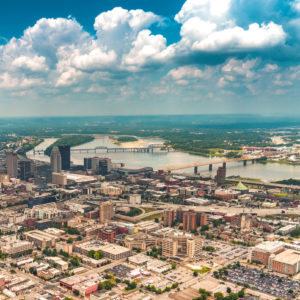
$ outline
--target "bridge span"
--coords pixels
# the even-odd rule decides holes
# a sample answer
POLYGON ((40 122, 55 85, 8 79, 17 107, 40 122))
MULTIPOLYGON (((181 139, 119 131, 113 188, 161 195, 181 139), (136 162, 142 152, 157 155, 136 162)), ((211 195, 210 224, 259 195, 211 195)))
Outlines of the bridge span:
MULTIPOLYGON (((164 149, 169 152, 170 150, 169 148, 162 144, 151 144, 146 147, 114 147, 98 146, 94 148, 71 148, 70 151, 74 153, 95 153, 103 151, 108 153, 111 152, 141 152, 148 153, 152 152, 156 149, 164 149)), ((46 149, 33 149, 33 154, 36 155, 43 155, 46 149)))
POLYGON ((194 173, 198 173, 198 167, 207 166, 209 167, 209 171, 211 171, 213 167, 213 165, 222 164, 224 168, 225 166, 226 168, 227 163, 234 162, 242 161, 245 166, 247 165, 247 161, 252 161, 254 164, 256 160, 262 157, 263 156, 241 156, 243 157, 230 159, 225 158, 202 162, 196 162, 189 164, 178 166, 168 166, 164 168, 164 171, 173 171, 186 169, 190 168, 194 168, 194 173))

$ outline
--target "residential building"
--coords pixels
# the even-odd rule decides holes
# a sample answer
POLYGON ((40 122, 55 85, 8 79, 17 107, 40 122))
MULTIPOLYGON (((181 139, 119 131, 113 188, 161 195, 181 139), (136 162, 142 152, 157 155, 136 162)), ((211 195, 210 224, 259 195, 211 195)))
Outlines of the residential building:
POLYGON ((178 247, 178 241, 170 238, 165 238, 167 239, 163 239, 162 244, 162 256, 169 258, 172 258, 176 256, 177 255, 178 247))
POLYGON ((164 226, 168 226, 170 227, 172 226, 175 219, 175 210, 171 208, 164 210, 164 226))
POLYGON ((197 226, 197 217, 196 213, 192 211, 188 211, 183 214, 183 230, 187 231, 196 230, 197 226))
POLYGON ((107 221, 112 219, 114 215, 114 205, 112 201, 108 201, 106 202, 101 202, 100 205, 99 209, 100 223, 105 223, 107 221))

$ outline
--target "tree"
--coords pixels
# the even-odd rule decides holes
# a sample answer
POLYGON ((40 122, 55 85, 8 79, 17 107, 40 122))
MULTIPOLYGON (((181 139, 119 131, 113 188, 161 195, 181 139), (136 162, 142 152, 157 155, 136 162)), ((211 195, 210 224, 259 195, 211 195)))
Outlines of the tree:
POLYGON ((214 294, 214 298, 217 300, 223 300, 224 299, 224 295, 220 292, 218 292, 214 294))
POLYGON ((238 292, 238 296, 239 298, 243 298, 245 294, 244 289, 243 289, 238 292))
POLYGON ((79 296, 79 294, 80 294, 78 290, 75 289, 73 292, 75 296, 79 296))
POLYGON ((200 232, 201 230, 201 232, 205 232, 205 231, 209 230, 209 226, 208 225, 205 225, 201 226, 200 232))
POLYGON ((80 259, 73 257, 70 261, 71 264, 76 267, 80 266, 79 260, 80 259))
POLYGON ((197 277, 198 276, 198 272, 194 271, 193 274, 194 277, 197 277))
POLYGON ((94 259, 99 260, 99 252, 96 251, 94 254, 94 259))
POLYGON ((73 242, 73 238, 69 237, 71 238, 68 238, 67 243, 72 244, 73 242))
POLYGON ((229 295, 231 292, 231 288, 229 287, 228 286, 226 290, 229 295))
POLYGON ((37 275, 37 271, 36 268, 32 267, 30 267, 29 270, 30 273, 36 276, 37 275))

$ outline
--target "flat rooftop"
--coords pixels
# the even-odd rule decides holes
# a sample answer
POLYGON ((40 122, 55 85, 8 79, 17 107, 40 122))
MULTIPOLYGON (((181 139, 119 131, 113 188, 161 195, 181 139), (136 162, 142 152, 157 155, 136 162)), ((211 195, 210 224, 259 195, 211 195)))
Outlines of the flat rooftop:
POLYGON ((261 243, 257 245, 256 244, 255 250, 259 250, 267 252, 271 252, 271 253, 279 249, 284 247, 284 244, 282 242, 278 241, 268 241, 261 243))
POLYGON ((290 265, 292 265, 296 264, 300 262, 300 252, 298 252, 294 250, 290 249, 287 249, 281 253, 276 255, 274 259, 274 261, 290 265))

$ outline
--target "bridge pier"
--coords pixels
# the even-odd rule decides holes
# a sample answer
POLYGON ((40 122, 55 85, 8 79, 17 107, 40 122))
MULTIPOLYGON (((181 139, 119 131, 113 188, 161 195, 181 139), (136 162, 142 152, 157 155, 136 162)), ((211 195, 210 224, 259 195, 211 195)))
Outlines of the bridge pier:
POLYGON ((209 171, 212 171, 213 167, 213 165, 211 164, 209 164, 209 171))
POLYGON ((223 168, 226 168, 226 162, 223 162, 223 168))
POLYGON ((198 172, 198 167, 196 165, 194 168, 194 174, 197 174, 198 172))
POLYGON ((243 163, 244 166, 248 165, 247 164, 247 160, 244 160, 243 163))

